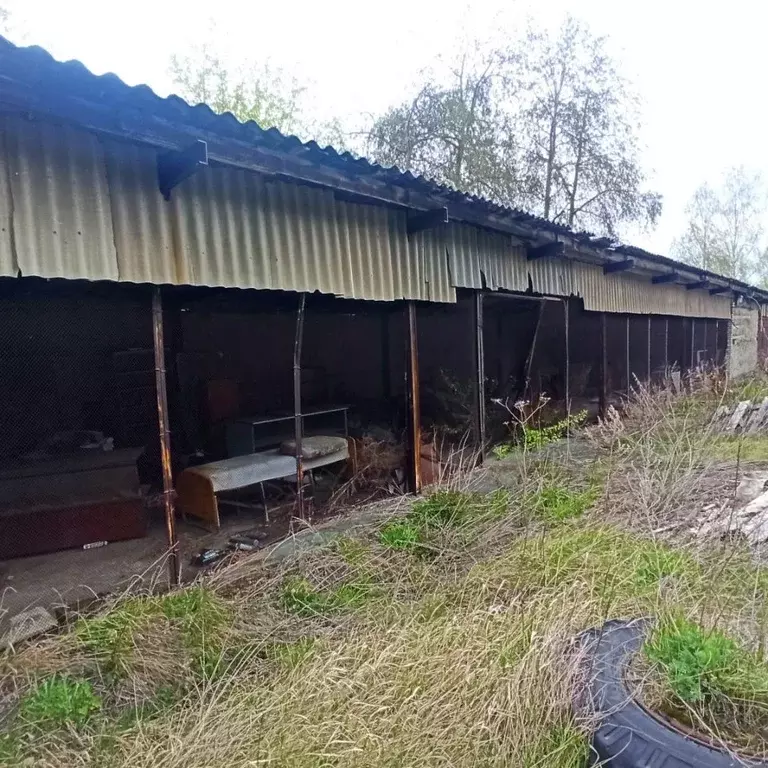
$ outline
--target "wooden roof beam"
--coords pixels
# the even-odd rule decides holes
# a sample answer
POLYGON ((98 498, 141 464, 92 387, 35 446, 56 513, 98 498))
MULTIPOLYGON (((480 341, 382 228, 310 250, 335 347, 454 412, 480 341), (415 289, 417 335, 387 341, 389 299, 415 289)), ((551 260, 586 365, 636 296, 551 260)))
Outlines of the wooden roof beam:
POLYGON ((171 191, 179 184, 194 173, 201 167, 208 165, 208 156, 207 143, 201 139, 181 150, 170 150, 158 156, 157 163, 158 184, 161 193, 165 200, 170 200, 171 191))
POLYGON ((621 261, 611 262, 603 265, 603 272, 605 275, 628 270, 634 267, 635 263, 634 259, 626 259, 621 261))
POLYGON ((709 287, 710 283, 706 280, 701 280, 690 283, 685 284, 686 290, 690 290, 705 289, 709 287))
POLYGON ((651 282, 656 285, 661 284, 673 283, 677 281, 680 277, 679 273, 673 271, 665 274, 653 276, 651 282))
POLYGON ((709 289, 710 295, 716 295, 726 293, 732 289, 728 286, 716 286, 709 289))
POLYGON ((448 211, 447 207, 443 207, 416 213, 409 213, 407 220, 407 234, 411 235, 422 231, 439 227, 448 223, 448 211))
POLYGON ((565 246, 563 242, 556 241, 535 247, 529 247, 527 250, 527 259, 530 261, 536 260, 542 258, 551 258, 564 256, 565 250, 565 246))

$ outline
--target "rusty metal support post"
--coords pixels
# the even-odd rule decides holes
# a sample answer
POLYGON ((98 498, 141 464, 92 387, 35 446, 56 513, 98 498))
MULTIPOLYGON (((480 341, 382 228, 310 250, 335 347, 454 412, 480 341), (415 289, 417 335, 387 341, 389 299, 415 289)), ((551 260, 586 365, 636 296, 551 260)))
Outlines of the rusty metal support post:
POLYGON ((601 343, 600 364, 599 413, 601 418, 604 418, 607 410, 608 371, 607 350, 607 317, 605 312, 601 312, 601 332, 600 336, 601 343))
POLYGON ((485 400, 485 377, 483 336, 484 332, 484 320, 483 316, 484 296, 482 291, 475 291, 473 296, 472 321, 473 347, 473 361, 475 370, 474 385, 475 406, 474 435, 478 453, 478 464, 483 462, 486 442, 485 425, 486 421, 485 400))
POLYGON ((170 583, 176 586, 179 582, 179 547, 175 524, 175 512, 171 457, 171 450, 167 390, 161 290, 159 286, 154 288, 152 299, 152 317, 155 375, 156 393, 163 487, 164 510, 168 545, 168 562, 170 583))
POLYGON ((690 358, 690 362, 689 371, 693 371, 695 368, 695 332, 696 326, 695 319, 691 319, 691 339, 690 358))
POLYGON ((652 330, 651 315, 648 315, 647 322, 647 371, 646 369, 647 377, 647 381, 649 385, 652 379, 651 358, 651 348, 652 330))
POLYGON ((565 345, 565 394, 566 416, 570 415, 571 411, 570 386, 570 302, 569 298, 563 299, 564 321, 565 345))
POLYGON ((298 517, 304 519, 303 457, 302 452, 303 425, 301 383, 301 360, 306 299, 306 294, 301 292, 297 313, 293 362, 294 418, 294 432, 296 459, 297 491, 297 507, 298 517))
POLYGON ((625 346, 626 360, 627 393, 628 397, 631 393, 632 385, 631 381, 632 375, 631 371, 630 350, 630 318, 628 314, 626 317, 626 342, 625 346))
POLYGON ((407 335, 407 356, 406 377, 408 405, 409 464, 408 468, 409 484, 411 491, 418 494, 422 489, 421 455, 420 393, 416 304, 409 300, 406 305, 407 335))

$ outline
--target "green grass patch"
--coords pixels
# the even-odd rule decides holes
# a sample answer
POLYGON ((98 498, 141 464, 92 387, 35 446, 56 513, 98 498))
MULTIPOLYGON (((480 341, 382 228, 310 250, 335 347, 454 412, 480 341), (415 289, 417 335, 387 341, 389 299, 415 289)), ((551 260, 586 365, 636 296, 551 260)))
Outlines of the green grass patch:
POLYGON ((172 637, 180 637, 184 646, 193 656, 202 657, 213 647, 217 648, 231 621, 230 611, 221 599, 203 587, 198 586, 160 596, 141 596, 128 598, 116 604, 103 615, 78 619, 75 628, 75 635, 86 651, 97 660, 102 672, 119 679, 130 674, 137 643, 141 643, 156 629, 156 637, 168 631, 172 637))
POLYGON ((431 550, 428 543, 432 534, 441 530, 466 526, 500 518, 508 513, 511 501, 511 495, 507 489, 498 489, 488 494, 473 493, 454 490, 439 490, 422 499, 416 501, 408 514, 401 518, 386 523, 379 531, 379 542, 384 546, 391 549, 425 553, 431 550))
POLYGON ((559 485, 546 485, 531 496, 529 504, 536 517, 546 522, 555 523, 580 517, 594 503, 598 496, 598 489, 590 487, 586 490, 578 491, 559 485))
POLYGON ((293 642, 281 643, 276 643, 268 648, 267 657, 276 662, 281 666, 289 670, 294 670, 306 661, 311 658, 316 651, 317 647, 317 641, 313 638, 307 637, 303 637, 293 642))
POLYGON ((101 709, 101 699, 96 695, 90 682, 86 680, 70 678, 64 675, 55 675, 39 682, 21 701, 19 709, 19 717, 26 724, 49 728, 71 726, 78 729, 84 727, 94 713, 101 709))
POLYGON ((365 580, 360 580, 344 583, 333 589, 325 590, 319 590, 314 587, 309 580, 301 576, 290 576, 283 585, 280 597, 282 604, 289 612, 306 617, 333 614, 358 609, 368 601, 374 594, 374 589, 371 583, 365 580))
POLYGON ((709 455, 714 459, 725 462, 733 462, 737 460, 748 462, 768 461, 768 436, 756 434, 758 435, 730 436, 719 435, 713 437, 708 448, 709 455))
POLYGON ((696 728, 701 728, 701 724, 711 732, 744 748, 764 750, 768 745, 768 667, 755 652, 750 651, 721 629, 707 629, 681 615, 675 615, 662 620, 651 632, 643 647, 643 654, 654 674, 656 688, 653 703, 656 707, 696 728))

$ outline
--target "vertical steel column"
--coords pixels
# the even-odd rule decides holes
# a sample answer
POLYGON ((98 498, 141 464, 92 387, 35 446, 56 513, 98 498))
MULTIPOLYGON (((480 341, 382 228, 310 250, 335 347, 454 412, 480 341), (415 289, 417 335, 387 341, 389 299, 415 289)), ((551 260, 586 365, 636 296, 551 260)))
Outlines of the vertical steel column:
POLYGON ((564 319, 565 347, 565 387, 566 415, 570 415, 571 411, 570 390, 570 310, 570 298, 563 299, 564 319))
POLYGON ((306 294, 301 292, 298 305, 293 362, 294 417, 294 433, 296 456, 297 493, 297 510, 299 518, 304 518, 303 463, 302 446, 303 426, 301 384, 301 358, 303 343, 303 333, 306 298, 306 294))
POLYGON ((650 385, 652 377, 651 362, 651 336, 652 332, 651 315, 648 315, 647 324, 647 380, 650 385))
POLYGON ((389 401, 392 397, 391 378, 391 367, 390 320, 390 312, 384 311, 381 316, 380 320, 381 324, 380 329, 382 368, 381 374, 382 378, 382 394, 385 400, 389 401))
POLYGON ((705 363, 709 362, 708 337, 709 336, 708 331, 709 326, 709 322, 706 318, 703 322, 704 322, 704 342, 703 346, 705 353, 705 363))
POLYGON ((627 389, 627 395, 631 394, 631 373, 630 350, 630 318, 628 314, 626 317, 626 367, 627 389))
POLYGON ((605 416, 607 408, 607 398, 608 380, 607 371, 608 367, 607 354, 607 317, 605 312, 601 312, 601 345, 600 368, 599 408, 601 419, 605 416))
POLYGON ((408 419, 409 433, 409 449, 410 458, 408 470, 411 491, 419 493, 422 487, 421 458, 421 436, 418 348, 416 306, 414 301, 408 301, 406 305, 407 335, 407 360, 406 377, 409 415, 408 419))
POLYGON ((485 401, 484 344, 483 339, 484 327, 483 308, 484 304, 482 291, 475 291, 473 295, 472 327, 473 335, 473 359, 475 370, 474 392, 475 398, 475 410, 474 429, 479 463, 483 462, 486 441, 485 428, 486 418, 485 401))
POLYGON ((690 360, 690 364, 689 371, 693 371, 695 368, 695 329, 696 327, 695 318, 691 318, 691 339, 690 360))
POLYGON ((179 548, 175 525, 175 510, 172 474, 171 453, 166 374, 161 290, 158 286, 154 288, 152 299, 152 317, 156 394, 162 470, 164 508, 168 545, 168 560, 170 581, 173 586, 179 583, 179 548))

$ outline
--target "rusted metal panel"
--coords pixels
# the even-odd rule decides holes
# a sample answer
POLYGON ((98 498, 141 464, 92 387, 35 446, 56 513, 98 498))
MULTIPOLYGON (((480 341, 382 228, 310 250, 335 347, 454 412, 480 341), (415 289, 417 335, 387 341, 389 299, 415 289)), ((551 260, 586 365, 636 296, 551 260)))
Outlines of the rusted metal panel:
POLYGON ((118 272, 103 148, 94 135, 65 126, 6 117, 3 122, 6 156, 10 171, 10 188, 12 196, 13 230, 18 265, 22 275, 97 280, 118 280, 118 272))
POLYGON ((183 270, 177 269, 172 232, 172 204, 159 197, 157 185, 157 153, 154 149, 102 139, 106 161, 119 279, 136 283, 173 284, 180 282, 179 277, 183 270))
POLYGON ((573 291, 582 297, 587 310, 639 314, 657 314, 690 317, 730 318, 730 299, 720 296, 712 296, 706 291, 688 291, 674 284, 654 285, 647 279, 641 276, 627 273, 604 275, 601 266, 573 262, 573 291))

